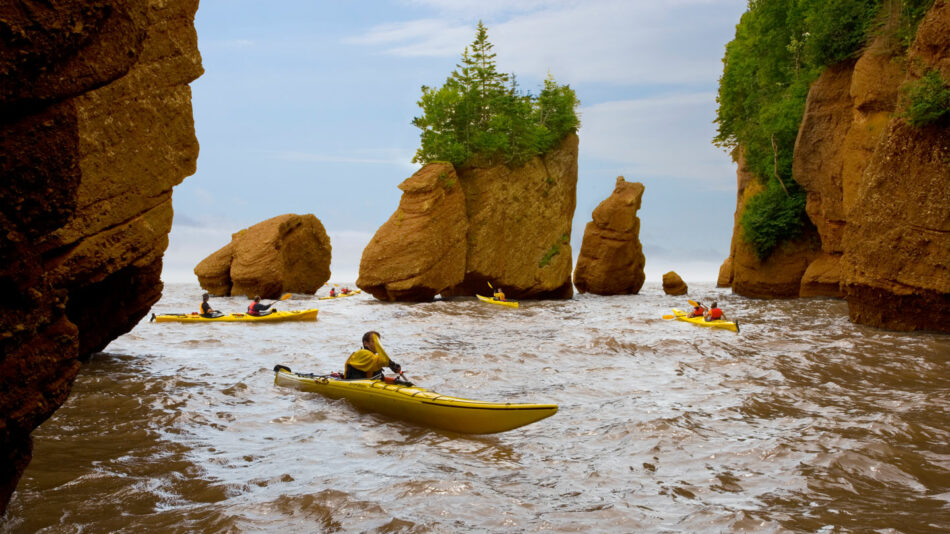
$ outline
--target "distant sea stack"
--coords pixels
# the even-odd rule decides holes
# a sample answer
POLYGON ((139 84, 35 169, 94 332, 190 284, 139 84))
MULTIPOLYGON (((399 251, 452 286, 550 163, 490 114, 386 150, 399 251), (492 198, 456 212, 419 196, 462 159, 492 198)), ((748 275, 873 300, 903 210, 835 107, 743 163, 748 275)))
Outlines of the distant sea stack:
POLYGON ((268 299, 278 298, 285 292, 313 294, 330 279, 331 246, 330 240, 321 222, 312 214, 286 214, 266 220, 232 235, 232 241, 206 258, 195 267, 194 271, 202 288, 213 295, 222 296, 246 295, 250 298, 258 296, 268 299))
POLYGON ((448 288, 462 282, 465 275, 468 225, 465 207, 465 196, 454 168, 451 163, 429 163, 398 186, 404 193, 398 208, 384 225, 380 227, 362 254, 357 285, 378 299, 392 301, 427 301, 448 288))
POLYGON ((593 220, 587 224, 574 273, 574 286, 582 293, 588 292, 600 295, 638 294, 645 280, 644 266, 645 260, 639 238, 640 221, 637 216, 645 186, 637 182, 626 182, 622 176, 617 178, 614 192, 596 207, 592 215, 593 220))
POLYGON ((678 274, 674 271, 669 271, 662 276, 662 286, 665 294, 675 296, 684 295, 688 293, 688 286, 678 274))
POLYGON ((83 358, 99 350, 137 324, 160 297, 162 260, 172 222, 172 188, 194 172, 199 148, 194 132, 189 83, 203 73, 193 24, 197 1, 171 0, 160 5, 143 2, 98 2, 12 3, 0 13, 0 96, 0 222, 5 230, 0 233, 0 294, 0 458, 0 514, 4 511, 19 478, 32 456, 31 430, 47 419, 66 400, 83 358))
POLYGON ((458 262, 458 231, 463 225, 457 219, 465 219, 464 278, 437 292, 444 296, 470 296, 492 292, 488 284, 502 287, 508 298, 569 298, 574 294, 571 280, 572 254, 570 243, 571 225, 576 202, 578 136, 571 132, 553 149, 515 168, 503 165, 454 169, 465 203, 460 206, 450 192, 425 193, 404 182, 401 206, 418 206, 403 212, 403 230, 399 228, 399 209, 377 234, 364 252, 357 286, 381 298, 395 300, 420 300, 457 274, 452 265, 458 262), (409 231, 423 223, 435 225, 424 234, 415 236, 409 231), (429 244, 423 258, 415 259, 418 247, 429 244), (418 204, 423 197, 429 198, 433 205, 418 204))
MULTIPOLYGON (((737 226, 733 239, 731 273, 720 273, 720 282, 731 277, 734 293, 757 297, 822 295, 847 298, 852 321, 898 331, 920 329, 950 331, 950 193, 950 125, 947 117, 919 127, 911 124, 906 114, 909 90, 934 77, 950 83, 950 1, 937 0, 923 18, 908 49, 895 45, 894 35, 875 35, 859 57, 829 66, 811 86, 794 150, 793 177, 807 192, 806 210, 815 232, 785 246, 764 262, 743 253, 743 240, 737 226)), ((740 150, 738 215, 742 212, 748 180, 744 180, 740 150)))

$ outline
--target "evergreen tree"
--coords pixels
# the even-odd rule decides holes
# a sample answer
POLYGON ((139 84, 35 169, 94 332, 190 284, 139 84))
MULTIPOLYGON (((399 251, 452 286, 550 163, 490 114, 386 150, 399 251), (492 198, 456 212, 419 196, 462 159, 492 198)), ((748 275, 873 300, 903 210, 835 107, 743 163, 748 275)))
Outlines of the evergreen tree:
POLYGON ((575 110, 579 103, 575 93, 567 86, 559 86, 550 75, 539 98, 519 92, 515 76, 498 72, 486 26, 480 21, 472 44, 465 48, 458 64, 441 88, 422 87, 422 97, 418 104, 423 110, 422 116, 413 118, 412 124, 421 129, 421 144, 412 161, 424 163, 437 160, 449 161, 457 166, 503 163, 514 166, 522 164, 532 157, 545 152, 580 125, 575 110))

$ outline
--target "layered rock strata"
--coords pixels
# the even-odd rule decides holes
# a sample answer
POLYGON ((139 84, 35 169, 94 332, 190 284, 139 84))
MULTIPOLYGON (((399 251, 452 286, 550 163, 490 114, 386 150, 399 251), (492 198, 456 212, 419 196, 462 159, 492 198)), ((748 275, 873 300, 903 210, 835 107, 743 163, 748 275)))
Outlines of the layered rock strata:
POLYGON ((378 230, 362 254, 357 286, 381 300, 398 301, 427 301, 448 288, 464 281, 466 261, 466 238, 468 226, 465 208, 465 196, 453 166, 448 163, 430 163, 398 186, 403 192, 398 209, 378 230))
MULTIPOLYGON (((460 206, 454 197, 415 190, 416 184, 404 190, 403 200, 409 207, 424 197, 439 204, 416 209, 409 231, 396 225, 401 207, 365 252, 361 264, 358 286, 384 299, 423 300, 450 279, 457 279, 457 236, 463 219, 465 223, 463 278, 438 291, 443 296, 469 296, 491 292, 488 283, 503 287, 508 298, 570 298, 574 292, 571 281, 572 255, 570 244, 571 225, 576 202, 578 137, 570 133, 556 148, 513 169, 503 165, 454 169, 465 203, 460 206), (421 236, 413 236, 413 232, 430 225, 434 227, 421 236), (417 249, 429 242, 434 248, 424 251, 417 249), (425 254, 420 261, 414 258, 415 254, 425 254), (458 210, 454 215, 446 210, 458 210), (384 289, 385 284, 397 284, 384 289)), ((403 225, 408 220, 403 210, 403 225)))
POLYGON ((268 299, 278 298, 285 292, 313 294, 330 279, 331 246, 330 240, 321 222, 313 215, 286 214, 266 220, 232 235, 232 241, 206 258, 195 267, 194 271, 202 288, 216 296, 245 295, 251 298, 258 296, 268 299))
POLYGON ((161 3, 93 0, 49 3, 19 2, 0 10, 0 101, 0 224, 4 229, 0 236, 0 346, 0 512, 4 511, 13 489, 31 457, 31 431, 50 416, 66 399, 82 359, 133 327, 161 296, 161 268, 172 220, 171 189, 194 171, 199 147, 194 134, 189 83, 202 73, 194 27, 195 1, 173 0, 161 3))
POLYGON ((645 187, 641 183, 626 182, 622 176, 617 178, 613 193, 596 207, 592 215, 593 220, 587 224, 574 273, 574 285, 582 294, 587 292, 602 295, 637 294, 645 281, 644 265, 645 261, 639 237, 640 221, 637 215, 645 187))

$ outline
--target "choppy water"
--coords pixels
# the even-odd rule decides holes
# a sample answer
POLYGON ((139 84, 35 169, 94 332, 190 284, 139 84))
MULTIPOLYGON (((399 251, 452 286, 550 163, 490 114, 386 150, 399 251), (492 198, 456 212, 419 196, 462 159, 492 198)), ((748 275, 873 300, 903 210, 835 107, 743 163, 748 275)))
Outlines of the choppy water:
MULTIPOLYGON (((934 532, 950 530, 950 335, 884 332, 850 324, 844 302, 823 299, 772 301, 746 300, 709 285, 691 290, 692 299, 715 300, 743 325, 739 335, 661 319, 673 306, 685 308, 685 299, 665 296, 658 285, 647 285, 639 296, 617 297, 578 296, 569 301, 527 302, 517 311, 468 300, 388 305, 365 295, 325 302, 301 295, 279 305, 283 309, 321 308, 318 322, 263 325, 142 323, 84 366, 67 404, 35 432, 35 455, 0 526, 2 532, 495 532, 722 532, 733 531, 934 532), (379 330, 387 350, 417 384, 445 394, 479 399, 558 403, 557 415, 515 431, 489 436, 467 436, 431 430, 357 411, 344 402, 274 386, 272 368, 277 362, 302 371, 337 371, 367 329, 379 330)), ((197 286, 170 285, 155 312, 193 311, 201 291, 197 286)), ((242 312, 246 300, 213 299, 218 309, 242 312)))

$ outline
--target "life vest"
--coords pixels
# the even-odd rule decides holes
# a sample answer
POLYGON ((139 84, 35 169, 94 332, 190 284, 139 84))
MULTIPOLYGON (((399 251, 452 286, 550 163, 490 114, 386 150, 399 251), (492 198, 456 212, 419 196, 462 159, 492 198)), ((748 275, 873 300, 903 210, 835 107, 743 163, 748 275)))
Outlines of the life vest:
POLYGON ((252 301, 249 305, 247 310, 247 314, 256 316, 258 313, 255 308, 255 306, 256 302, 252 301))
POLYGON ((723 313, 721 309, 717 307, 718 308, 711 308, 709 311, 709 316, 710 320, 718 320, 722 319, 723 315, 723 313))
POLYGON ((493 296, 496 300, 503 301, 505 300, 505 295, 503 292, 499 291, 495 292, 493 296))

